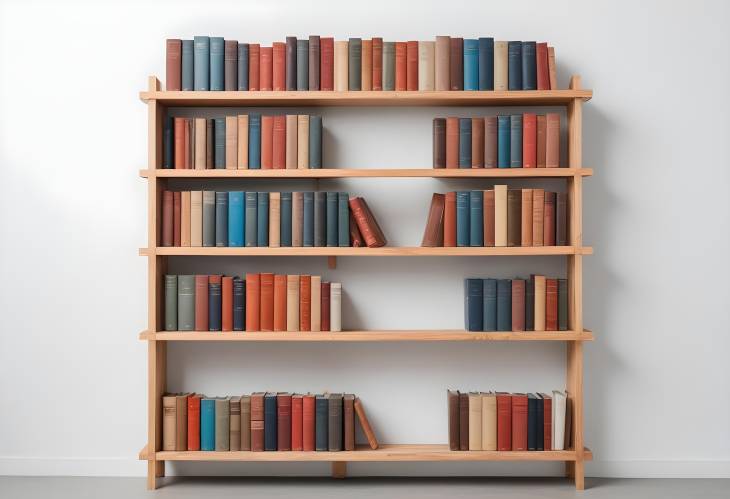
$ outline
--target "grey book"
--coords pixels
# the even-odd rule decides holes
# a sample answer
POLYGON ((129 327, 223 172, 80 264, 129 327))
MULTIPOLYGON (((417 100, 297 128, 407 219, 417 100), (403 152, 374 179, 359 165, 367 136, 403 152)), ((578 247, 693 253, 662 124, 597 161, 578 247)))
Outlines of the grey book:
POLYGON ((193 331, 195 324, 195 275, 178 275, 177 300, 177 308, 178 312, 177 323, 179 331, 193 331))
POLYGON ((249 88, 249 43, 238 43, 238 91, 247 91, 249 88))
POLYGON ((314 245, 317 247, 323 247, 327 245, 326 236, 327 225, 326 224, 326 192, 318 191, 314 193, 314 245))
POLYGON ((349 197, 347 192, 338 192, 338 246, 343 247, 349 247, 350 245, 349 210, 349 197))
POLYGON ((298 91, 308 90, 309 86, 309 73, 308 69, 309 63, 309 40, 297 39, 297 46, 296 68, 297 86, 298 91))
POLYGON ((395 42, 383 42, 382 57, 383 55, 382 68, 382 76, 383 80, 382 87, 384 91, 390 91, 395 90, 395 42))
POLYGON ((230 397, 215 398, 215 451, 230 451, 230 397))
POLYGON ((309 81, 309 90, 320 90, 320 37, 315 35, 309 37, 309 51, 308 55, 309 61, 308 67, 309 81))
POLYGON ((216 225, 215 208, 216 210, 215 201, 215 191, 203 191, 203 247, 214 247, 216 242, 215 239, 216 225))
POLYGON ((313 115, 309 117, 309 169, 318 169, 322 168, 322 117, 313 115))
POLYGON ((357 91, 361 90, 362 39, 358 38, 350 38, 348 45, 348 90, 353 91, 357 91))
POLYGON ((165 331, 178 331, 178 308, 177 304, 178 294, 177 275, 165 275, 165 331))
POLYGON ((286 39, 286 90, 290 91, 297 89, 297 38, 289 35, 286 39))
POLYGON ((329 451, 339 451, 343 450, 343 394, 330 394, 328 398, 328 447, 329 451))

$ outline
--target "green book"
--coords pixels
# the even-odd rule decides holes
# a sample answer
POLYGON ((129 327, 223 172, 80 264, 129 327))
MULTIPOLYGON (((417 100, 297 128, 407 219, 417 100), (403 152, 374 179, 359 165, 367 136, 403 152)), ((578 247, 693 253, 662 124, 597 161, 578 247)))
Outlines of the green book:
POLYGON ((177 292, 177 306, 178 312, 177 323, 179 331, 193 331, 195 324, 195 275, 180 275, 176 277, 178 281, 177 292))
POLYGON ((178 331, 178 294, 177 275, 165 275, 165 331, 178 331))
POLYGON ((362 46, 362 42, 361 38, 350 38, 348 45, 348 90, 353 91, 361 91, 361 76, 362 46))
POLYGON ((395 42, 383 42, 382 55, 383 59, 382 64, 382 89, 385 91, 390 91, 395 90, 395 42))

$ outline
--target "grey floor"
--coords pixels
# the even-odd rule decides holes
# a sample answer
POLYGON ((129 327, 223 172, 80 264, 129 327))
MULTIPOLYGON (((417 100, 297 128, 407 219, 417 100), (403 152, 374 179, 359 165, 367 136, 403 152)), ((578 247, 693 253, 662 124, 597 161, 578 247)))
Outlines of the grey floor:
POLYGON ((586 491, 579 492, 564 479, 440 478, 351 478, 344 480, 335 480, 328 478, 167 478, 162 481, 162 487, 152 493, 145 490, 145 480, 140 478, 22 477, 0 477, 0 499, 66 498, 73 499, 85 498, 126 499, 159 497, 164 498, 260 498, 274 499, 294 497, 301 499, 317 498, 380 499, 444 499, 491 498, 522 499, 598 498, 647 499, 701 498, 709 499, 730 497, 730 480, 720 479, 586 479, 586 491))

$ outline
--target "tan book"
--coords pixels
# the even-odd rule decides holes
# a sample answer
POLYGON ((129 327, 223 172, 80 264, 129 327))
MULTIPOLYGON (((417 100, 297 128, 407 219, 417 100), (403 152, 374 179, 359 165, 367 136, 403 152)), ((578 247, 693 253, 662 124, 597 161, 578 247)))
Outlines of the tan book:
POLYGON ((248 161, 248 127, 249 122, 248 115, 237 115, 237 131, 238 135, 237 144, 238 148, 237 159, 237 169, 248 169, 249 164, 248 161))
POLYGON ((361 43, 361 91, 368 91, 372 90, 372 39, 363 39, 361 43))
POLYGON ((269 247, 280 247, 280 196, 281 196, 280 192, 269 192, 269 247))
POLYGON ((187 412, 188 406, 188 399, 189 393, 185 393, 176 396, 176 426, 175 451, 187 451, 187 441, 188 427, 187 429, 188 416, 187 412))
POLYGON ((207 142, 206 135, 207 124, 205 118, 194 118, 194 142, 195 146, 194 148, 195 152, 194 159, 194 169, 206 169, 206 146, 207 142))
POLYGON ((495 247, 502 247, 507 246, 507 185, 494 185, 494 213, 495 247))
POLYGON ((191 191, 181 191, 181 246, 188 247, 192 244, 190 239, 191 233, 191 191))
POLYGON ((532 229, 532 246, 544 246, 544 189, 535 189, 533 189, 532 216, 532 221, 531 225, 532 229))
POLYGON ((435 41, 418 41, 418 91, 433 91, 435 88, 435 41))
POLYGON ((533 189, 522 189, 521 200, 521 246, 533 246, 532 235, 533 235, 532 228, 532 220, 533 212, 532 208, 533 198, 533 189))
POLYGON ((321 330, 321 277, 312 275, 311 278, 311 310, 310 314, 311 322, 311 331, 318 332, 321 330))
POLYGON ((295 332, 299 330, 299 293, 300 285, 299 280, 299 275, 288 275, 287 278, 287 331, 291 332, 295 332))
POLYGON ((297 150, 298 134, 297 125, 298 119, 298 115, 286 115, 286 169, 297 169, 298 154, 297 150))
POLYGON ((342 330, 341 302, 342 284, 333 282, 330 285, 330 331, 334 332, 338 332, 342 330))
POLYGON ((334 90, 337 91, 343 92, 348 90, 348 41, 334 41, 334 90))
POLYGON ((176 423, 177 419, 176 414, 177 404, 176 399, 176 395, 165 395, 162 399, 163 412, 162 439, 162 451, 176 451, 176 423))
POLYGON ((297 122, 297 169, 309 169, 309 115, 298 115, 297 122))
POLYGON ((292 194, 292 226, 291 230, 292 234, 292 247, 303 247, 303 193, 295 190, 292 194))
POLYGON ((546 281, 545 276, 535 275, 534 278, 534 284, 535 288, 534 295, 535 306, 534 315, 534 331, 545 331, 546 313, 546 281))
POLYGON ((548 45, 548 69, 550 88, 552 90, 558 90, 556 70, 555 51, 554 47, 548 45))
POLYGON ((494 41, 494 90, 508 90, 508 41, 494 41))
POLYGON ((225 169, 237 169, 238 165, 238 160, 237 156, 238 152, 238 133, 237 129, 238 121, 237 116, 226 116, 225 121, 226 130, 225 143, 225 169))
POLYGON ((496 394, 492 392, 482 394, 482 426, 481 430, 482 444, 481 450, 488 451, 497 451, 497 415, 496 394))
POLYGON ((190 203, 191 207, 190 212, 190 246, 195 247, 202 247, 202 191, 191 191, 190 194, 191 201, 190 203))
MULTIPOLYGON (((188 144, 188 152, 186 160, 186 168, 190 169, 194 167, 196 146, 195 139, 195 120, 192 118, 187 118, 185 119, 187 126, 187 135, 186 139, 188 144)), ((208 135, 206 132, 206 137, 208 135)))
POLYGON ((468 435, 469 437, 468 450, 482 450, 482 398, 480 393, 470 392, 468 395, 468 435))
POLYGON ((241 423, 240 436, 241 440, 240 445, 240 450, 251 451, 251 398, 249 395, 245 395, 241 397, 241 423))
POLYGON ((437 36, 435 43, 435 90, 440 91, 446 91, 450 90, 450 36, 437 36))
POLYGON ((241 396, 234 396, 230 398, 229 409, 230 413, 229 420, 230 430, 229 434, 230 438, 229 447, 230 451, 238 451, 242 449, 240 448, 241 442, 241 396))

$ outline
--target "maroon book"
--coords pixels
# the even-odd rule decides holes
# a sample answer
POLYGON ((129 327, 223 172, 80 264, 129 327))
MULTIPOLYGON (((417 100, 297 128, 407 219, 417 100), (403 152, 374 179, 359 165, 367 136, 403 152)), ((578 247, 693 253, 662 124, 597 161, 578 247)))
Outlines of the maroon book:
POLYGON ((249 45, 249 91, 256 91, 260 90, 260 44, 252 44, 249 45))
POLYGON ((458 38, 452 37, 450 40, 450 90, 463 90, 463 38, 458 38))
POLYGON ((497 404, 497 451, 508 451, 512 450, 512 397, 509 393, 499 392, 496 394, 497 404))
POLYGON ((277 393, 277 451, 288 451, 292 450, 291 430, 292 416, 292 396, 288 393, 277 393))
POLYGON ((372 38, 372 90, 382 91, 382 54, 383 40, 379 37, 372 38))
POLYGON ((334 91, 334 38, 330 37, 322 37, 320 40, 320 88, 324 91, 334 91))
POLYGON ((195 331, 208 331, 209 327, 209 291, 209 275, 195 275, 195 331))

